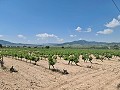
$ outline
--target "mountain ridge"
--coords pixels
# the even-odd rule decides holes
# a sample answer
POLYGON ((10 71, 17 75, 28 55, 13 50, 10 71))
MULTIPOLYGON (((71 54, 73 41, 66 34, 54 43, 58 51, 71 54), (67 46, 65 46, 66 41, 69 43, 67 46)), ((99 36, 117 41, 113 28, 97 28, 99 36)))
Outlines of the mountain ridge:
POLYGON ((8 41, 4 40, 0 40, 0 44, 2 44, 4 46, 34 46, 34 44, 27 44, 19 43, 15 43, 8 41))
POLYGON ((102 46, 109 45, 116 45, 116 44, 120 45, 120 42, 110 42, 112 43, 107 42, 103 42, 89 41, 83 40, 79 40, 77 41, 67 42, 60 44, 56 44, 59 46, 71 45, 69 46, 73 45, 71 46, 75 45, 88 46, 94 46, 98 45, 102 46))
MULTIPOLYGON (((120 45, 120 42, 113 42, 109 43, 107 42, 103 42, 89 41, 83 40, 79 40, 77 41, 67 42, 59 44, 51 43, 45 44, 41 44, 41 46, 45 46, 43 45, 48 46, 46 45, 55 46, 94 46, 99 45, 100 46, 113 45, 117 45, 115 44, 120 45)), ((39 46, 35 44, 27 44, 19 43, 15 43, 8 41, 4 40, 0 40, 0 44, 2 44, 4 46, 39 46)), ((39 43, 39 45, 40 45, 40 44, 39 43)))

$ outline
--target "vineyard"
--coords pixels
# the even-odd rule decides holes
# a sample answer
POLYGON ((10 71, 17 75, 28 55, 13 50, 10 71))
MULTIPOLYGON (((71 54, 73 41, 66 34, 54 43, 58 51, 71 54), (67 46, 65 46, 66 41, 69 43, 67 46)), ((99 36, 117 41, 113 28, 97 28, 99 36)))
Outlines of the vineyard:
POLYGON ((11 48, 1 48, 0 51, 0 90, 116 90, 120 89, 120 52, 119 50, 99 49, 85 49, 65 48, 56 47, 46 48, 26 48, 20 47, 16 48, 15 47, 11 48), (10 73, 11 67, 13 68, 14 67, 17 72, 16 71, 15 73, 13 69, 10 73))

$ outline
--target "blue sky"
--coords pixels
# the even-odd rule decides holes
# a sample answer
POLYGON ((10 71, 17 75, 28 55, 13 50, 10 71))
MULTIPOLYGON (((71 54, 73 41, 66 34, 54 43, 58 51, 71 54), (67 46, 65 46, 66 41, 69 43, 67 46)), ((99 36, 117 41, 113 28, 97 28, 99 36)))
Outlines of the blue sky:
MULTIPOLYGON (((26 43, 40 44, 45 43, 59 43, 72 41, 77 40, 99 41, 108 42, 120 42, 119 36, 120 34, 120 14, 112 2, 112 0, 0 0, 0 39, 1 39, 13 42, 26 43)), ((120 0, 114 0, 118 6, 120 9, 120 0)))

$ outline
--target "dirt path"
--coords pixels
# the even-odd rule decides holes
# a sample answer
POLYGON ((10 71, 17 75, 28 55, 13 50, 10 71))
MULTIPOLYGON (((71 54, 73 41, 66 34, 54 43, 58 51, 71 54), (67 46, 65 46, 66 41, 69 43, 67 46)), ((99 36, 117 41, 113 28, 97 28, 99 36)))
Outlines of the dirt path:
POLYGON ((66 64, 69 62, 62 60, 58 60, 57 65, 56 63, 55 68, 60 69, 61 71, 66 68, 69 73, 68 75, 62 75, 61 73, 55 72, 52 71, 48 69, 48 62, 44 60, 40 61, 37 64, 39 65, 35 65, 22 61, 16 60, 9 58, 4 57, 5 66, 9 69, 12 65, 18 70, 18 73, 11 73, 7 71, 2 71, 4 70, 0 69, 0 90, 120 90, 116 88, 118 87, 117 86, 120 82, 120 62, 117 61, 117 59, 107 60, 104 61, 104 62, 93 60, 92 68, 87 68, 88 64, 89 66, 92 65, 88 62, 89 63, 84 63, 84 62, 80 60, 79 66, 74 65, 70 65, 66 64))

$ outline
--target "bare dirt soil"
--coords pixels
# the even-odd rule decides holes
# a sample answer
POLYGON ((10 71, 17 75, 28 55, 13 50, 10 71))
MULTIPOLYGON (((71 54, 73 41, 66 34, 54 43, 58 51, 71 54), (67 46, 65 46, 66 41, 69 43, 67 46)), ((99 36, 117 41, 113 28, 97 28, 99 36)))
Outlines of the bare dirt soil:
POLYGON ((7 69, 6 70, 2 70, 0 67, 0 90, 119 90, 120 78, 120 61, 118 61, 118 58, 116 58, 109 60, 104 60, 104 62, 102 62, 99 60, 93 60, 92 68, 88 68, 88 66, 92 66, 90 62, 84 63, 83 60, 80 59, 80 63, 78 64, 81 66, 76 66, 73 62, 73 65, 68 65, 68 61, 60 60, 59 58, 57 61, 57 65, 56 63, 55 68, 60 70, 61 72, 64 68, 65 69, 70 73, 66 75, 64 75, 59 72, 54 72, 48 69, 48 64, 47 60, 39 60, 41 61, 37 62, 37 65, 30 64, 29 62, 27 63, 24 61, 17 60, 9 58, 4 57, 4 59, 5 65, 7 69), (9 69, 12 65, 13 66, 19 71, 16 73, 11 73, 10 74, 9 69))

